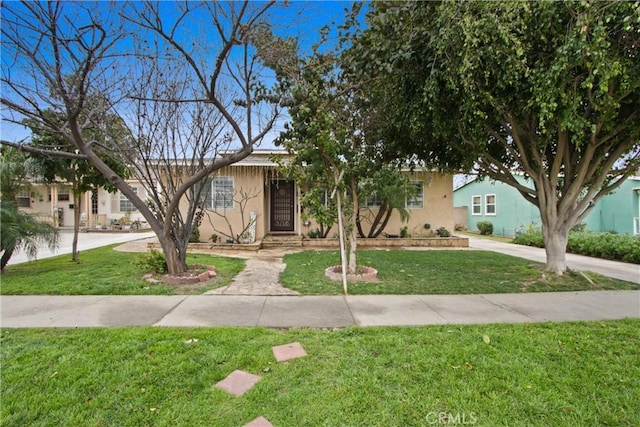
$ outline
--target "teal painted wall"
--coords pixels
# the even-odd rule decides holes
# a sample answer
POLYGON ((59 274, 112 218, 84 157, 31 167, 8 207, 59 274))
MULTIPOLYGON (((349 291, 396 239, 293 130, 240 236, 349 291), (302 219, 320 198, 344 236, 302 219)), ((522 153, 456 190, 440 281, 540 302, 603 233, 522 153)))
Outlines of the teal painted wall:
POLYGON ((602 198, 585 220, 588 230, 595 231, 614 231, 621 234, 633 234, 634 230, 633 223, 635 218, 640 216, 639 207, 639 197, 637 189, 640 189, 640 178, 629 178, 614 192, 602 198))
MULTIPOLYGON (((467 226, 469 230, 477 231, 477 221, 492 221, 495 235, 514 236, 516 229, 521 227, 525 228, 532 224, 537 227, 541 226, 539 211, 535 206, 528 202, 512 187, 505 184, 489 180, 471 182, 454 190, 454 207, 467 206, 468 210, 467 226), (486 195, 495 195, 495 215, 487 212, 486 205, 486 195), (472 196, 481 196, 480 214, 473 215, 472 196)), ((640 178, 634 177, 626 180, 617 191, 602 198, 585 220, 589 231, 613 231, 623 234, 633 234, 634 230, 633 225, 634 218, 640 217, 639 195, 636 189, 640 189, 640 178)), ((525 183, 524 178, 518 177, 519 182, 525 183)))

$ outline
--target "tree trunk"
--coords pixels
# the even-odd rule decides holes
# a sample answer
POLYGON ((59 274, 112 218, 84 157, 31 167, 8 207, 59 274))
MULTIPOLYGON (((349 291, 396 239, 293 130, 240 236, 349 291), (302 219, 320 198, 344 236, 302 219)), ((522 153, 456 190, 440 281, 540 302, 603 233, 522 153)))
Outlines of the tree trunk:
POLYGON ((80 195, 78 192, 77 185, 74 181, 73 189, 74 205, 74 234, 72 244, 72 261, 77 262, 79 257, 78 250, 78 240, 80 217, 80 195))
POLYGON ((543 237, 545 245, 546 259, 546 264, 545 269, 553 272, 558 275, 562 275, 567 270, 566 259, 566 249, 568 241, 568 228, 562 227, 557 228, 552 226, 543 224, 543 237))
POLYGON ((393 208, 389 208, 386 210, 386 214, 384 219, 382 223, 378 228, 375 233, 372 237, 376 238, 377 237, 383 232, 387 225, 393 211, 393 208))
POLYGON ((5 249, 1 257, 0 258, 0 271, 4 271, 4 269, 8 263, 8 262, 12 256, 13 255, 15 246, 12 245, 11 247, 5 249))
POLYGON ((164 233, 162 238, 159 239, 161 245, 164 253, 167 265, 167 273, 171 275, 179 275, 184 274, 187 270, 185 256, 180 256, 181 252, 178 245, 169 233, 164 233))
POLYGON ((171 239, 167 239, 164 243, 163 248, 166 260, 167 266, 167 273, 171 275, 180 275, 186 273, 186 262, 180 259, 179 252, 175 244, 171 239))
POLYGON ((353 211, 350 217, 348 231, 349 250, 348 259, 348 274, 357 274, 357 228, 356 224, 359 208, 357 188, 357 181, 352 177, 350 181, 350 189, 353 206, 353 211))

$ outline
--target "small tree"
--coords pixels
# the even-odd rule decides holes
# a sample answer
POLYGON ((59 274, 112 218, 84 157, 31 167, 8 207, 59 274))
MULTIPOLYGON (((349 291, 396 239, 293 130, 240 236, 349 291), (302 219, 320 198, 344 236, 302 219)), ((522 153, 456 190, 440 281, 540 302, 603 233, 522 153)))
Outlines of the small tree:
MULTIPOLYGON (((259 196, 260 192, 256 189, 243 190, 239 189, 234 192, 233 199, 234 204, 239 213, 240 219, 240 230, 234 230, 233 226, 228 217, 226 208, 213 208, 211 212, 213 216, 218 218, 226 223, 226 231, 216 225, 210 215, 208 218, 213 230, 228 239, 238 243, 242 243, 242 237, 248 233, 252 227, 256 226, 257 216, 247 215, 247 203, 251 200, 259 196)), ((204 199, 206 203, 210 201, 210 193, 205 191, 205 195, 204 199)))
MULTIPOLYGON (((376 200, 380 203, 375 214, 367 207, 361 208, 357 220, 358 233, 360 237, 375 238, 379 236, 385 229, 394 211, 398 212, 402 221, 407 222, 410 215, 405 206, 408 199, 415 195, 416 189, 405 175, 400 174, 398 170, 389 168, 383 165, 374 171, 370 176, 360 180, 363 195, 375 196, 376 200), (364 222, 369 223, 369 230, 366 234, 362 226, 364 222)), ((361 204, 366 200, 361 200, 361 204)))
POLYGON ((16 198, 20 190, 28 185, 29 160, 23 153, 11 148, 3 147, 0 159, 0 250, 2 254, 0 258, 0 271, 3 271, 13 254, 18 250, 24 250, 30 258, 36 258, 39 244, 46 243, 53 251, 58 245, 58 230, 51 224, 37 221, 29 215, 18 209, 16 198))
MULTIPOLYGON (((60 178, 71 184, 74 201, 74 234, 72 244, 72 260, 77 262, 79 254, 77 247, 81 213, 81 196, 88 191, 100 188, 113 192, 117 190, 106 177, 88 162, 76 159, 32 154, 31 158, 41 177, 48 183, 56 182, 60 178)), ((115 157, 116 153, 108 151, 107 147, 109 138, 129 139, 129 133, 127 128, 119 117, 107 113, 96 108, 96 112, 104 119, 92 127, 85 128, 86 139, 96 141, 96 152, 110 168, 124 178, 129 177, 129 170, 121 160, 115 157)), ((73 147, 57 133, 52 132, 47 128, 42 128, 34 120, 26 120, 25 124, 30 127, 32 134, 30 147, 52 151, 73 152, 73 147)), ((65 119, 52 111, 42 113, 50 116, 49 120, 59 122, 61 127, 65 119)), ((95 102, 99 104, 99 98, 95 98, 95 102)))

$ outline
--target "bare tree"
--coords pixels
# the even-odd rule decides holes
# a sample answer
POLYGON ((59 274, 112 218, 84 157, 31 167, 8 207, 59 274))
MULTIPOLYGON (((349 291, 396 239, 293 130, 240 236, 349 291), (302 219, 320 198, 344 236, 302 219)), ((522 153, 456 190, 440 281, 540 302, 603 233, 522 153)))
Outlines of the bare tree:
POLYGON ((233 226, 226 212, 226 208, 219 209, 213 209, 212 214, 224 222, 226 226, 226 231, 216 225, 220 222, 213 222, 211 215, 208 216, 208 220, 214 231, 220 234, 229 240, 233 240, 236 243, 242 243, 243 238, 256 223, 258 216, 250 214, 247 217, 247 205, 249 201, 259 196, 260 192, 256 188, 247 190, 239 189, 234 192, 233 201, 237 207, 240 218, 240 230, 234 230, 233 226))
POLYGON ((197 199, 196 184, 217 170, 246 158, 270 130, 278 116, 274 95, 261 82, 261 68, 257 53, 270 50, 262 36, 270 29, 262 20, 274 3, 245 2, 186 3, 179 4, 147 2, 117 3, 27 2, 2 4, 2 91, 3 119, 17 124, 29 117, 69 141, 74 152, 65 152, 36 149, 23 142, 8 143, 29 151, 86 160, 96 167, 137 208, 157 235, 166 257, 169 274, 180 274, 186 270, 184 236, 190 235, 195 208, 181 211, 182 198, 197 199), (142 118, 134 121, 132 137, 124 141, 96 141, 87 139, 83 130, 98 118, 85 100, 97 92, 111 102, 111 109, 123 116, 149 114, 156 118, 165 118, 176 127, 142 118), (139 178, 148 184, 151 196, 150 205, 102 160, 93 148, 105 145, 132 161, 139 178), (44 113, 47 108, 60 113, 65 119, 62 124, 51 122, 44 113), (160 138, 170 135, 175 139, 164 148, 160 138), (170 185, 156 192, 155 185, 175 179, 170 185), (128 95, 136 96, 129 104, 118 103, 128 95), (131 95, 125 92, 139 83, 139 90, 131 95), (185 159, 189 159, 189 168, 184 169, 185 159), (167 167, 172 160, 176 170, 167 167))

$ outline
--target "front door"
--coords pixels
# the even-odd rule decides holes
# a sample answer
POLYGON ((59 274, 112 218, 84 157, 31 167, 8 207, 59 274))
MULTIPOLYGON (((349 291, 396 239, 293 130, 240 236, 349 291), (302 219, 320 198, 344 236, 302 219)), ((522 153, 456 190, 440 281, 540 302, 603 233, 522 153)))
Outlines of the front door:
POLYGON ((271 206, 270 211, 270 225, 271 231, 294 231, 294 206, 295 202, 294 193, 294 183, 282 180, 277 180, 270 183, 271 206))

